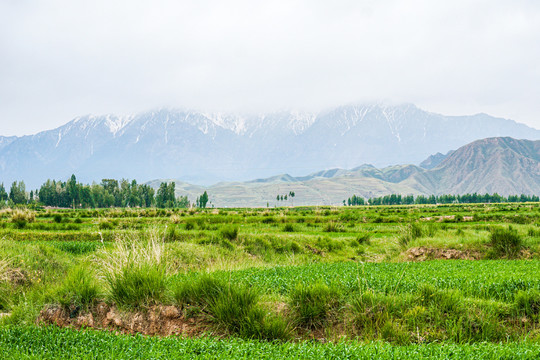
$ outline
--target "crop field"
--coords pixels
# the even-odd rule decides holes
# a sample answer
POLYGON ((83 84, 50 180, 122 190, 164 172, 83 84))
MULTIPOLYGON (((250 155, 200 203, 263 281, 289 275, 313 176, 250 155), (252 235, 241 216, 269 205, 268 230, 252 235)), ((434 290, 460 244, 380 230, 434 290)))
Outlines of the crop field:
POLYGON ((540 358, 540 203, 499 204, 268 208, 262 209, 112 209, 90 210, 49 209, 0 209, 0 351, 9 358, 284 358, 471 358, 540 358))

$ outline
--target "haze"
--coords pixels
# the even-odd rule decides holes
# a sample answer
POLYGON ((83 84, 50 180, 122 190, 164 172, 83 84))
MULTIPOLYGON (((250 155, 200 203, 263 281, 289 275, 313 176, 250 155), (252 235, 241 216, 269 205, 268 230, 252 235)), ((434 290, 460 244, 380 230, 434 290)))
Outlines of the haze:
POLYGON ((259 112, 292 109, 316 111, 331 106, 354 102, 386 101, 394 103, 409 102, 431 111, 452 115, 485 112, 540 128, 540 3, 536 1, 274 1, 69 1, 8 1, 0 2, 0 135, 24 135, 59 126, 78 115, 110 113, 129 114, 158 107, 184 107, 215 111, 259 112))

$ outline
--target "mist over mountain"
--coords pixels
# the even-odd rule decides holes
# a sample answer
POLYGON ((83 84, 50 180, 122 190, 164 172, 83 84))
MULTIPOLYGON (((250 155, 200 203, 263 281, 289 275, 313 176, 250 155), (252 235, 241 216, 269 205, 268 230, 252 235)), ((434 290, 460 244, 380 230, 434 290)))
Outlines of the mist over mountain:
POLYGON ((296 176, 331 168, 350 168, 366 163, 381 167, 397 164, 417 164, 436 152, 445 153, 480 138, 507 136, 524 139, 540 139, 540 131, 512 121, 483 114, 468 116, 446 116, 425 111, 410 104, 391 106, 379 104, 341 106, 318 113, 282 112, 254 115, 206 113, 197 111, 163 109, 123 117, 112 115, 79 117, 59 128, 24 137, 0 137, 0 181, 9 184, 15 180, 24 180, 29 188, 36 188, 49 178, 65 179, 74 173, 81 182, 99 181, 104 178, 123 178, 136 179, 141 182, 158 178, 173 178, 192 183, 207 185, 223 181, 241 181, 286 173, 296 176))

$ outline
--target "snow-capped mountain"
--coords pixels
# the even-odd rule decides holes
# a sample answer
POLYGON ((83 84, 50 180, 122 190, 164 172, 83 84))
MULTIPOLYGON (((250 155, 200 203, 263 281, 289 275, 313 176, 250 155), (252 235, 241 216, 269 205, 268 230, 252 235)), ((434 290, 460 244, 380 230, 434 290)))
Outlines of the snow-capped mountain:
POLYGON ((390 106, 379 104, 360 104, 343 106, 318 113, 282 112, 255 115, 208 113, 196 111, 162 109, 124 117, 113 115, 79 117, 59 128, 24 137, 0 137, 0 181, 9 184, 15 180, 24 180, 30 188, 35 188, 49 178, 65 179, 75 172, 79 180, 86 182, 99 181, 103 178, 128 178, 143 181, 159 178, 174 178, 201 184, 206 184, 230 180, 245 180, 270 176, 279 173, 298 175, 330 168, 352 168, 364 163, 380 166, 404 163, 419 163, 432 153, 449 151, 480 138, 503 136, 535 140, 540 138, 540 131, 512 121, 483 114, 453 117, 427 112, 409 104, 390 106))

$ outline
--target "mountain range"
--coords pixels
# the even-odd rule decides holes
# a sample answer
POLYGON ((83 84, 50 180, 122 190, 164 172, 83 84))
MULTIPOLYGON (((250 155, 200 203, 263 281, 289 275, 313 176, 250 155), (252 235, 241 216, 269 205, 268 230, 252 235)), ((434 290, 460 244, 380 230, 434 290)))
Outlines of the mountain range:
MULTIPOLYGON (((398 177, 405 172, 424 174, 421 167, 386 166, 398 164, 418 164, 432 154, 439 153, 421 166, 433 170, 453 155, 441 155, 480 138, 507 136, 522 139, 540 140, 540 131, 514 121, 481 114, 469 116, 447 116, 425 111, 413 105, 356 104, 338 107, 317 113, 285 112, 252 115, 208 113, 197 111, 162 109, 129 116, 104 115, 100 116, 81 116, 58 128, 23 137, 0 137, 0 181, 8 184, 16 180, 24 180, 29 188, 37 188, 47 179, 66 179, 74 173, 81 182, 99 182, 104 178, 130 178, 142 182, 154 179, 177 179, 181 181, 206 185, 229 181, 246 181, 250 179, 269 177, 278 173, 287 173, 295 176, 333 168, 349 169, 364 163, 387 169, 378 171, 366 166, 351 171, 374 174, 380 171, 398 177)), ((429 190, 428 182, 438 177, 418 181, 423 187, 410 189, 420 191, 429 190)))
POLYGON ((519 140, 507 137, 480 139, 447 154, 438 165, 430 169, 426 169, 413 165, 403 165, 391 166, 379 169, 371 165, 364 165, 349 170, 335 169, 316 172, 306 176, 296 177, 285 174, 244 182, 226 182, 207 187, 189 184, 178 180, 156 180, 148 183, 156 189, 162 181, 175 181, 177 195, 186 195, 192 201, 204 191, 208 191, 211 204, 218 207, 259 207, 281 205, 339 205, 346 199, 354 194, 365 198, 376 197, 394 193, 406 195, 431 195, 477 193, 497 193, 501 195, 540 194, 540 141, 519 140), (276 200, 277 195, 285 195, 292 191, 297 195, 285 202, 276 200))

